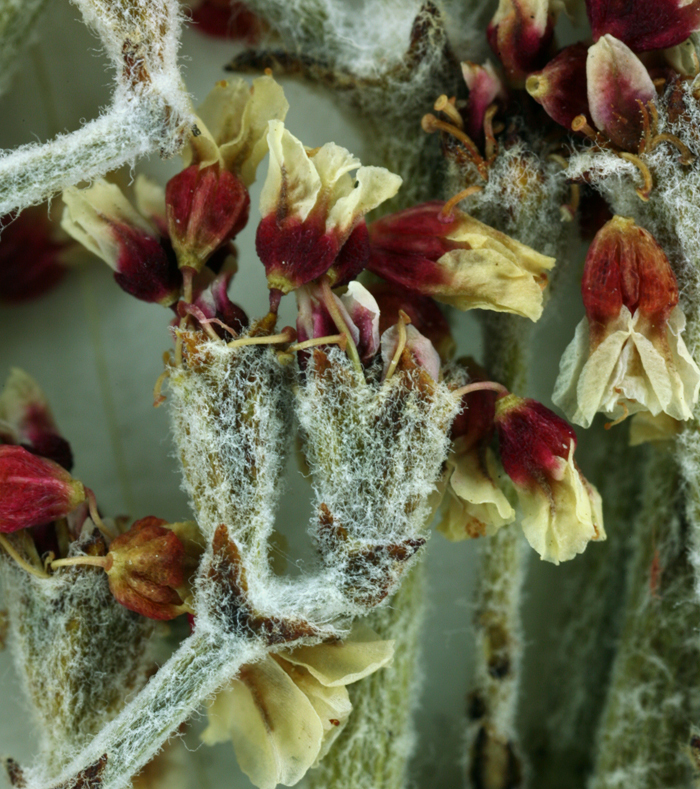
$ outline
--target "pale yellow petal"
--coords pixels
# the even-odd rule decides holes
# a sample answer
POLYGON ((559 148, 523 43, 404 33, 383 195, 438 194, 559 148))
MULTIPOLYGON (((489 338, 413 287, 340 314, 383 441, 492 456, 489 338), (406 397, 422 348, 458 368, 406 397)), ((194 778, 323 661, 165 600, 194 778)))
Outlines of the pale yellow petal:
POLYGON ((397 194, 402 183, 401 177, 381 167, 359 167, 356 177, 357 185, 346 195, 338 198, 329 211, 326 223, 326 229, 336 228, 341 232, 347 232, 361 218, 370 211, 397 194))
POLYGON ((662 442, 671 440, 677 436, 682 429, 683 423, 663 413, 654 416, 648 412, 639 412, 632 417, 630 425, 629 440, 630 446, 637 446, 649 442, 662 442))
POLYGON ((243 668, 239 677, 218 694, 208 711, 209 725, 202 735, 203 742, 211 744, 231 739, 241 768, 259 789, 273 789, 278 784, 292 786, 298 782, 316 760, 322 747, 324 732, 322 723, 312 703, 271 656, 262 661, 243 668))
POLYGON ((292 651, 283 651, 279 655, 292 664, 305 667, 320 683, 328 687, 351 684, 389 664, 393 660, 394 640, 384 641, 366 625, 356 621, 350 634, 346 640, 333 643, 323 643, 313 646, 300 647, 292 651))
POLYGON ((136 206, 139 213, 152 221, 157 225, 167 223, 166 212, 165 190, 159 183, 143 174, 139 174, 136 178, 134 186, 134 193, 136 206))

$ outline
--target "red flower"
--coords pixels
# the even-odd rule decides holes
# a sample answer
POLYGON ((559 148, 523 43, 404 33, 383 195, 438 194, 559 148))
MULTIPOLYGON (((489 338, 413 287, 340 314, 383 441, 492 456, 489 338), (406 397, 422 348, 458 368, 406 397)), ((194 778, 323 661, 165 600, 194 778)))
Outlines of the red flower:
POLYGON ((528 77, 526 83, 526 90, 537 102, 543 106, 548 115, 561 125, 569 129, 574 118, 582 114, 589 117, 586 81, 586 66, 588 46, 578 43, 561 50, 542 70, 535 72, 528 77))
POLYGON ((37 456, 18 446, 2 445, 0 449, 0 531, 5 533, 49 522, 67 515, 87 498, 84 486, 59 465, 53 461, 37 456))

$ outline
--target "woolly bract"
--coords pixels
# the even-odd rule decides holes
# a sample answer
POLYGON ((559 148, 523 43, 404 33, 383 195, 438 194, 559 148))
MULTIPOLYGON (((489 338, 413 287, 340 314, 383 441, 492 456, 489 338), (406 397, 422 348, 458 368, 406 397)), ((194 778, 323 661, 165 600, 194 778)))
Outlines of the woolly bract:
POLYGON ((237 173, 247 188, 254 182, 258 165, 268 151, 267 133, 269 120, 283 121, 286 116, 289 106, 281 86, 271 77, 267 75, 254 80, 251 87, 241 78, 218 82, 198 109, 199 120, 197 126, 200 134, 191 136, 182 153, 185 167, 198 162, 202 168, 217 163, 225 169, 237 173))
POLYGON ((607 336, 591 354, 588 319, 584 318, 577 327, 574 338, 563 354, 552 399, 574 423, 589 427, 596 413, 601 412, 615 418, 642 411, 648 411, 655 416, 662 413, 679 420, 690 420, 700 389, 700 370, 688 351, 682 336, 686 321, 684 313, 678 306, 670 312, 665 333, 650 332, 640 311, 632 315, 624 305, 618 317, 606 327, 607 336))
POLYGON ((573 459, 575 445, 572 440, 567 460, 558 457, 558 467, 555 478, 549 481, 546 489, 538 485, 530 487, 515 486, 524 516, 522 523, 523 531, 529 543, 538 553, 542 559, 557 564, 571 559, 584 551, 590 541, 605 540, 606 536, 603 526, 602 501, 598 491, 582 476, 573 459))
POLYGON ((447 495, 446 510, 437 529, 449 540, 457 541, 471 537, 491 536, 503 526, 514 521, 515 512, 497 483, 499 474, 495 457, 492 451, 487 447, 482 460, 478 450, 473 448, 469 450, 460 452, 458 441, 455 450, 448 459, 447 464, 450 471, 447 495))
POLYGON ((368 627, 357 623, 346 642, 320 644, 276 653, 253 665, 243 666, 239 676, 220 692, 208 710, 209 724, 201 739, 210 745, 231 739, 241 768, 259 789, 273 789, 277 784, 295 785, 327 752, 344 727, 352 709, 346 686, 359 680, 389 663, 393 657, 394 641, 383 641, 368 627))

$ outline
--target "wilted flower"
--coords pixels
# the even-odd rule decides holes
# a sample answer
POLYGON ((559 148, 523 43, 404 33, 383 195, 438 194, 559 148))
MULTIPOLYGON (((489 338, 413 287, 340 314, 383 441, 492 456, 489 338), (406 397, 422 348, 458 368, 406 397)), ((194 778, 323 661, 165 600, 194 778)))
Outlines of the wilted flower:
POLYGON ((614 143, 625 151, 637 152, 643 133, 643 117, 640 106, 656 99, 656 91, 652 80, 645 66, 625 44, 610 35, 605 35, 588 50, 586 71, 588 103, 591 117, 596 127, 607 135, 614 143))
POLYGON ((209 725, 202 735, 203 742, 211 745, 231 739, 240 767, 259 789, 272 789, 279 784, 293 786, 325 755, 346 724, 352 707, 346 687, 390 663, 393 656, 394 642, 382 640, 366 626, 357 623, 347 640, 283 651, 269 655, 261 662, 243 667, 238 677, 219 693, 208 709, 209 725))
POLYGON ((66 516, 86 499, 87 493, 82 483, 75 479, 61 466, 51 460, 36 455, 19 446, 0 445, 0 533, 7 533, 52 521, 66 516))
POLYGON ((487 36, 489 44, 500 60, 510 81, 519 88, 528 74, 544 65, 553 38, 554 26, 556 19, 550 0, 499 0, 498 8, 487 28, 487 36))
POLYGON ((696 0, 655 0, 632 3, 627 0, 586 0, 587 12, 595 41, 606 34, 610 34, 637 52, 671 47, 687 39, 692 33, 700 28, 700 2, 696 0))
POLYGON ((586 316, 577 327, 575 336, 562 357, 553 399, 575 423, 588 427, 597 411, 618 418, 646 409, 656 416, 662 412, 678 420, 689 420, 700 389, 700 370, 688 352, 682 337, 686 318, 678 305, 678 287, 674 273, 662 249, 650 233, 635 224, 632 219, 616 216, 598 232, 587 254, 582 287, 586 316))
POLYGON ((129 202, 118 187, 103 180, 98 180, 86 189, 68 188, 63 194, 65 208, 61 224, 64 230, 89 250, 107 263, 114 271, 115 280, 123 290, 139 299, 168 306, 176 301, 180 293, 181 277, 175 261, 161 242, 159 232, 129 202))
POLYGON ((514 483, 524 515, 522 526, 527 540, 543 559, 557 564, 570 559, 584 551, 589 541, 605 539, 600 495, 581 473, 573 458, 576 441, 575 433, 567 423, 538 402, 508 394, 496 400, 495 421, 498 433, 501 459, 504 469, 514 483))
POLYGON ((269 127, 270 165, 260 200, 261 221, 257 230, 256 243, 257 252, 265 267, 270 288, 286 293, 327 274, 332 285, 342 285, 353 279, 365 267, 370 252, 364 214, 396 194, 401 184, 401 178, 380 167, 361 167, 360 161, 343 148, 331 142, 308 153, 299 140, 289 133, 280 121, 271 121, 269 127), (358 168, 355 179, 349 172, 358 168))
POLYGON ((38 455, 52 460, 70 471, 73 464, 73 459, 70 445, 60 434, 55 423, 48 401, 36 381, 24 371, 17 368, 12 368, 0 398, 0 443, 17 444, 38 455))
POLYGON ((517 314, 537 321, 543 309, 543 290, 547 282, 546 271, 554 266, 554 260, 457 210, 453 210, 451 218, 442 216, 443 202, 433 201, 389 215, 373 223, 370 228, 371 252, 368 268, 390 282, 464 310, 477 308, 517 314))
POLYGON ((168 524, 164 520, 149 516, 134 523, 129 530, 112 541, 103 566, 108 576, 110 589, 116 600, 127 608, 152 619, 169 620, 191 609, 186 603, 190 593, 187 585, 189 577, 196 566, 201 549, 197 545, 195 524, 191 522, 168 524))

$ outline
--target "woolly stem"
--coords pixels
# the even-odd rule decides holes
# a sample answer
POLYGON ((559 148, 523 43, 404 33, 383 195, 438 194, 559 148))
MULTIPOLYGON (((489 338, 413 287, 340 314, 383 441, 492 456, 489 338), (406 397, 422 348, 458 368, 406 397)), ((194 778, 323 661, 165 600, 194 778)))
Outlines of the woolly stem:
POLYGON ((129 705, 85 748, 73 759, 60 776, 49 776, 36 770, 27 771, 26 789, 48 789, 61 781, 69 782, 82 771, 99 762, 104 753, 108 755, 100 784, 101 789, 124 789, 131 785, 131 777, 143 767, 160 749, 169 736, 216 690, 236 675, 241 665, 257 661, 265 651, 261 645, 242 635, 224 637, 217 634, 196 633, 188 638, 129 705))
POLYGON ((668 451, 651 448, 645 479, 643 509, 634 533, 634 552, 630 562, 626 617, 599 736, 597 760, 589 789, 610 789, 622 786, 633 786, 637 789, 689 786, 690 762, 684 747, 690 740, 690 723, 700 712, 697 673, 700 649, 697 626, 700 611, 693 593, 693 574, 687 553, 688 526, 683 516, 678 469, 668 451))
POLYGON ((391 665, 349 687, 353 710, 346 728, 318 768, 308 774, 307 789, 400 789, 404 786, 408 759, 414 746, 412 713, 416 703, 417 688, 415 674, 425 603, 425 569, 422 561, 411 569, 391 603, 371 613, 365 620, 383 639, 396 639, 395 656, 391 665))
POLYGON ((0 94, 4 93, 8 87, 16 67, 19 63, 20 52, 30 36, 32 29, 46 5, 47 0, 0 0, 0 94))
MULTIPOLYGON (((493 537, 480 541, 481 561, 476 588, 476 608, 474 618, 476 642, 476 661, 474 685, 470 698, 469 712, 467 776, 472 786, 503 789, 520 785, 521 769, 515 734, 515 720, 522 648, 520 613, 522 584, 524 575, 524 541, 517 523, 501 528, 493 537)), ((524 319, 488 312, 483 318, 484 353, 491 375, 511 390, 523 392, 526 378, 526 351, 529 332, 524 319)))

